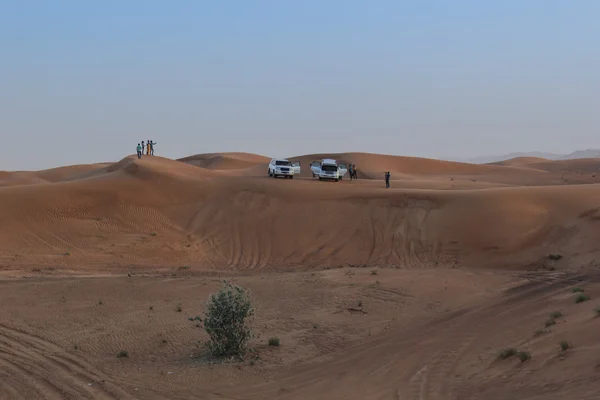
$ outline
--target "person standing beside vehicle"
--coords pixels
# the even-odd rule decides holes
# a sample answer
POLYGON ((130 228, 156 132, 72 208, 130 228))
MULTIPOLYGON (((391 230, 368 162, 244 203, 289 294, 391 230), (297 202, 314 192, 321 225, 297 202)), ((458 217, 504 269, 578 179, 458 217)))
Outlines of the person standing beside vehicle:
POLYGON ((347 164, 349 165, 348 169, 349 167, 348 173, 349 171, 350 179, 351 181, 353 178, 353 168, 352 164, 347 164))
POLYGON ((390 179, 391 175, 389 171, 387 172, 385 172, 385 176, 386 188, 390 188, 390 179))

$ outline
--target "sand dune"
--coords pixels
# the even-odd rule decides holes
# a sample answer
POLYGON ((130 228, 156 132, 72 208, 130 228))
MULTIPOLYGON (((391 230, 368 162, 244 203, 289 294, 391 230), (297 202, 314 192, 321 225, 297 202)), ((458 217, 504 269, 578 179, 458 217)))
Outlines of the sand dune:
POLYGON ((558 173, 565 173, 594 174, 600 172, 600 159, 595 158, 593 159, 584 159, 564 160, 540 162, 530 164, 530 167, 544 170, 549 172, 558 173))
MULTIPOLYGON (((468 266, 476 266, 484 259, 487 266, 499 264, 525 267, 524 260, 532 263, 571 238, 573 230, 587 231, 593 229, 585 219, 578 219, 579 214, 593 210, 600 199, 600 186, 595 185, 450 191, 394 189, 390 191, 368 184, 347 185, 323 184, 310 180, 290 181, 222 175, 218 172, 158 157, 128 158, 93 172, 93 176, 52 185, 6 187, 0 191, 6 228, 0 231, 0 251, 6 261, 19 252, 18 265, 45 263, 72 265, 85 259, 88 264, 102 264, 107 260, 106 252, 114 253, 113 265, 147 264, 171 266, 194 261, 207 269, 284 268, 307 268, 349 264, 434 266, 449 258, 468 266), (496 229, 480 229, 481 223, 496 229)), ((593 244, 580 246, 579 256, 593 249, 593 244)))
POLYGON ((0 186, 10 186, 47 183, 53 183, 70 180, 105 167, 109 165, 108 163, 100 163, 96 164, 89 164, 68 166, 36 171, 18 171, 12 172, 4 171, 0 171, 0 186))
POLYGON ((486 165, 492 165, 513 166, 526 166, 538 163, 553 162, 549 160, 541 157, 516 157, 511 159, 497 162, 489 163, 486 165))
POLYGON ((533 158, 518 158, 499 163, 493 165, 503 165, 518 166, 535 170, 548 172, 556 177, 560 176, 563 184, 571 184, 594 183, 598 182, 597 177, 600 178, 600 159, 596 158, 581 159, 558 160, 554 161, 531 157, 533 158))
POLYGON ((209 169, 218 170, 232 170, 248 168, 261 164, 268 164, 270 160, 269 158, 263 156, 247 153, 208 153, 204 154, 200 154, 179 159, 179 161, 209 169))
POLYGON ((197 155, 179 160, 129 156, 117 162, 33 172, 0 173, 0 285, 0 398, 37 398, 280 399, 536 399, 589 398, 600 390, 596 376, 599 319, 594 317, 596 303, 575 304, 571 289, 579 284, 594 300, 600 293, 597 261, 600 257, 597 234, 600 217, 600 184, 578 184, 564 168, 586 170, 582 183, 591 183, 595 160, 520 163, 516 165, 474 165, 416 158, 354 153, 301 156, 303 176, 293 180, 267 178, 265 157, 239 153, 197 155), (204 299, 218 287, 217 277, 230 277, 253 290, 258 305, 255 329, 261 336, 253 339, 261 357, 249 363, 207 366, 197 359, 197 341, 207 337, 186 318, 200 313, 204 299), (310 179, 309 162, 327 156, 357 164, 360 181, 327 183, 310 179), (531 352, 533 359, 522 364, 516 359, 497 361, 497 351, 511 345, 531 352), (382 171, 391 170, 394 187, 385 190, 378 179, 382 171), (263 343, 269 336, 281 336, 283 347, 271 349, 263 343), (544 329, 549 314, 558 309, 565 315, 544 329), (565 354, 557 346, 561 340, 573 341, 575 348, 565 354), (129 360, 116 359, 119 350, 129 350, 129 360))

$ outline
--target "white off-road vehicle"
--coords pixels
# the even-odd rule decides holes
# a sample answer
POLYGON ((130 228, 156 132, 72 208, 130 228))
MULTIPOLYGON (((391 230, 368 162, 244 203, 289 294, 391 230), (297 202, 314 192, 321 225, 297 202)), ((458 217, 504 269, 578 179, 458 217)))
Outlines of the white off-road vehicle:
POLYGON ((337 163, 336 160, 330 159, 325 159, 318 161, 313 161, 310 165, 313 176, 313 178, 317 178, 320 180, 333 180, 337 182, 342 179, 347 172, 347 167, 345 163, 337 163))
POLYGON ((269 164, 268 171, 268 176, 275 178, 279 176, 284 176, 282 177, 293 179, 294 175, 300 174, 301 170, 300 162, 298 161, 292 163, 288 160, 284 159, 272 159, 269 164))

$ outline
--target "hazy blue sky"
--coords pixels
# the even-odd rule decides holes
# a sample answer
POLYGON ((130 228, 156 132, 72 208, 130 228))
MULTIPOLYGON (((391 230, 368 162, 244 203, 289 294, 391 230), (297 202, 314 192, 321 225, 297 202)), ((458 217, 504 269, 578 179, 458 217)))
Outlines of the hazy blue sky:
POLYGON ((134 152, 137 142, 150 138, 158 142, 156 154, 172 157, 215 151, 248 151, 273 156, 289 156, 317 152, 362 151, 433 157, 466 156, 533 150, 565 152, 581 148, 600 147, 600 0, 497 0, 447 1, 357 0, 122 1, 0 0, 0 169, 36 169, 68 164, 118 160, 134 152))

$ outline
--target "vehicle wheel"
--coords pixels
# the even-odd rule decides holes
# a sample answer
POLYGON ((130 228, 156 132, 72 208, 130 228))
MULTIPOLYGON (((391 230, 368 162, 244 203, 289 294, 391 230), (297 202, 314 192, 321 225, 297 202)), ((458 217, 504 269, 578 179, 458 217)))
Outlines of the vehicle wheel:
POLYGON ((320 180, 318 181, 322 181, 322 177, 317 178, 320 180))
POLYGON ((293 179, 295 177, 293 176, 289 176, 290 179, 293 179))
POLYGON ((268 171, 268 177, 271 177, 272 175, 270 169, 268 171))
POLYGON ((335 179, 335 182, 338 182, 339 180, 340 179, 335 179))

